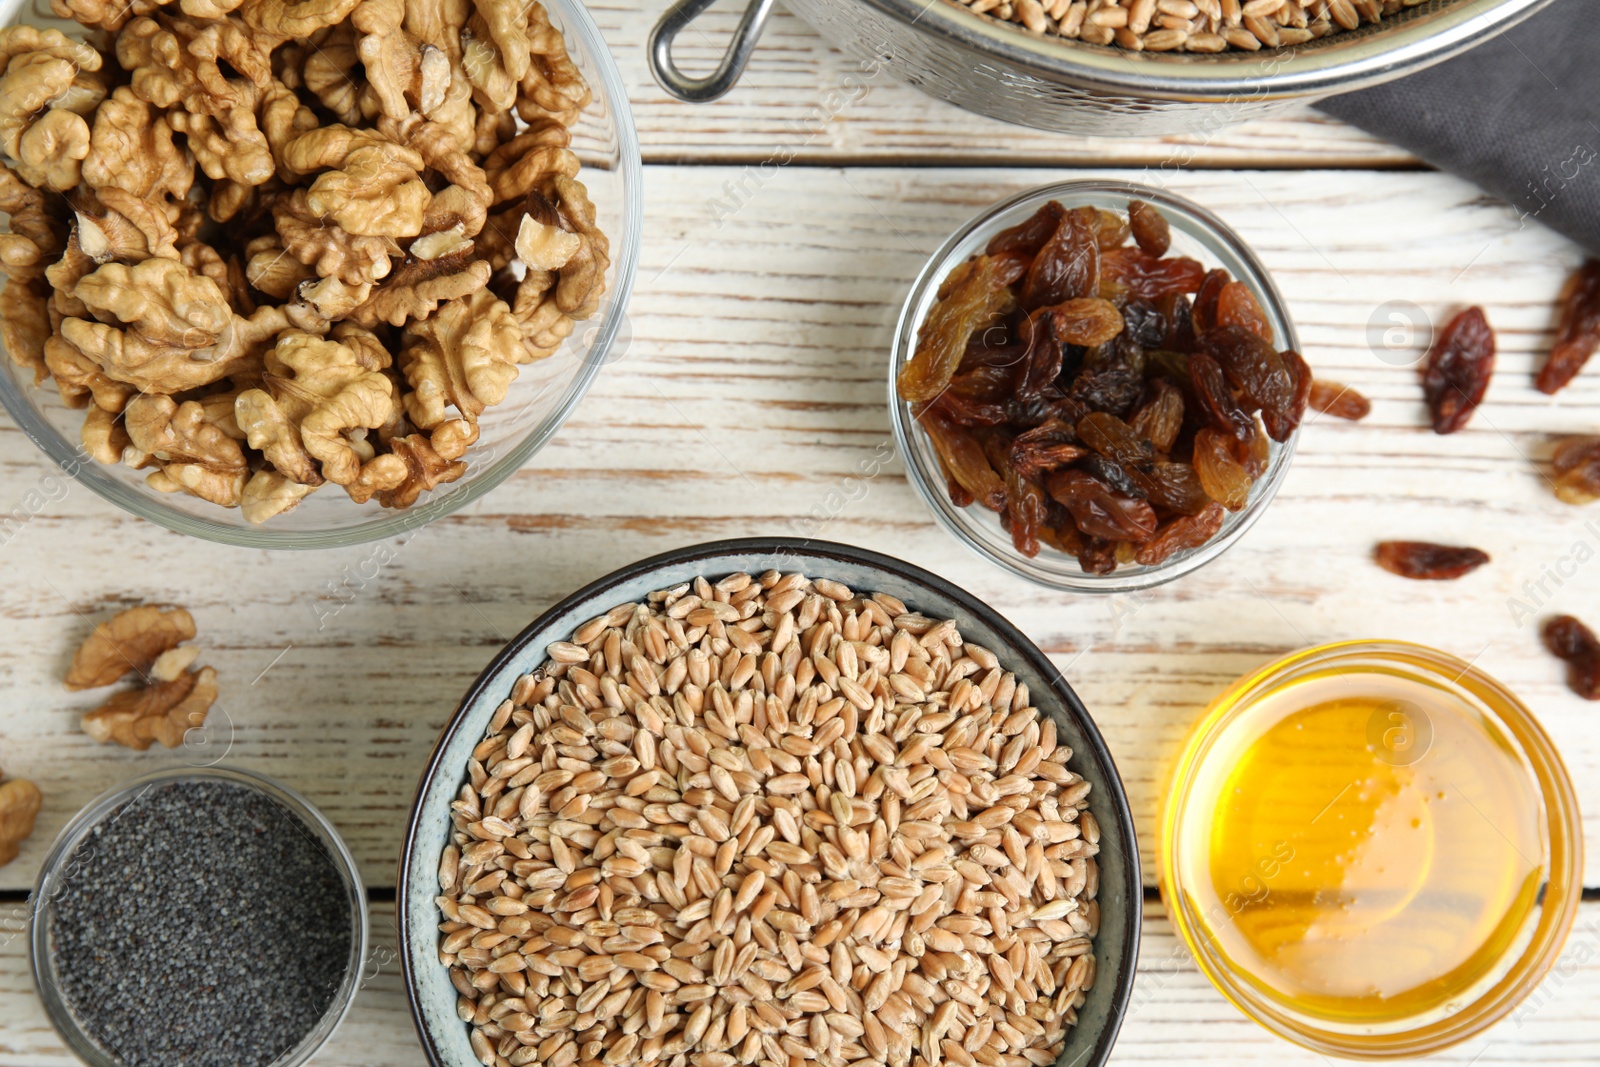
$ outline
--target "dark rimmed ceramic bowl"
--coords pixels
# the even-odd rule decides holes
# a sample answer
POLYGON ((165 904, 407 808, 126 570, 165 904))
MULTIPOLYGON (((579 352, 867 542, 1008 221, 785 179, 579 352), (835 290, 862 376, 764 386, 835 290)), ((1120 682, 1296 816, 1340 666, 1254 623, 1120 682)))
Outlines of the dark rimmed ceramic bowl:
POLYGON ((1089 714, 1060 673, 1043 652, 987 604, 936 575, 893 558, 847 545, 782 538, 754 538, 708 543, 659 555, 623 568, 577 591, 540 616, 498 653, 472 685, 436 745, 418 786, 403 847, 398 884, 400 951, 410 1007, 421 1042, 433 1067, 470 1067, 479 1063, 470 1046, 468 1028, 456 1015, 457 994, 437 956, 437 867, 450 833, 450 804, 464 781, 471 751, 484 736, 493 711, 510 693, 517 679, 544 663, 547 644, 568 638, 579 625, 619 604, 643 599, 648 593, 703 576, 713 581, 734 571, 758 574, 773 568, 841 581, 857 591, 886 592, 926 615, 955 620, 963 636, 989 649, 1031 690, 1036 706, 1055 720, 1061 742, 1073 748, 1070 766, 1092 784, 1089 809, 1101 825, 1100 931, 1096 939, 1097 978, 1059 1060, 1058 1067, 1101 1067, 1107 1060, 1130 1001, 1139 941, 1142 885, 1131 811, 1111 754, 1089 714))

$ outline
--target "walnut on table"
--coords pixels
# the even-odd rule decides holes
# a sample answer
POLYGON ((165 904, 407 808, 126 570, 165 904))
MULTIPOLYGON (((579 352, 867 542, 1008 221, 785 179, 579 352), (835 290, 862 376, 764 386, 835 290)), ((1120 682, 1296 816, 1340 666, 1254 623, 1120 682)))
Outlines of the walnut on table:
POLYGON ((97 626, 76 653, 64 683, 70 691, 110 686, 130 673, 138 676, 139 685, 112 694, 101 706, 83 716, 83 731, 99 742, 111 741, 143 751, 156 741, 168 748, 177 748, 188 730, 203 725, 208 711, 217 698, 216 673, 211 667, 192 668, 200 650, 183 644, 197 633, 192 616, 184 608, 142 605, 124 611, 97 626))
POLYGON ((289 511, 311 493, 335 484, 355 502, 407 508, 423 493, 462 476, 485 409, 503 400, 521 365, 553 355, 580 320, 598 311, 610 252, 582 183, 569 132, 591 95, 541 4, 497 0, 184 0, 109 4, 99 0, 51 0, 56 12, 93 30, 86 41, 24 25, 0 30, 0 210, 10 215, 10 233, 0 235, 0 338, 13 360, 85 412, 82 445, 94 459, 147 469, 150 486, 241 509, 251 523, 289 511))
POLYGON ((36 817, 42 805, 42 796, 36 785, 30 781, 12 778, 0 782, 0 867, 17 858, 22 842, 30 836, 34 828, 36 817))

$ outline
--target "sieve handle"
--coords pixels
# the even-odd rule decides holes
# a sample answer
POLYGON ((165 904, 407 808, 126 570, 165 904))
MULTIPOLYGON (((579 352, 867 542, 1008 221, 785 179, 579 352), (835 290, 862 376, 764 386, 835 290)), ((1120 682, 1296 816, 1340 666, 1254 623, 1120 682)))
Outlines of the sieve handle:
POLYGON ((716 0, 678 0, 653 27, 648 41, 648 62, 654 78, 667 93, 685 102, 700 103, 715 100, 729 91, 740 78, 776 0, 750 0, 718 67, 706 77, 692 77, 683 73, 672 60, 671 51, 678 34, 716 0))

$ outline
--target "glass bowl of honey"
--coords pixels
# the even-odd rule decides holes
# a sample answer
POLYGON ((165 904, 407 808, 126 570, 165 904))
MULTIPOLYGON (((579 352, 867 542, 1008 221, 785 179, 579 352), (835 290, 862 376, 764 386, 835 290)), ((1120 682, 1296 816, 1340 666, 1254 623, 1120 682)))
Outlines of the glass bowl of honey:
POLYGON ((1553 965, 1573 923, 1581 895, 1582 835, 1576 794, 1551 739, 1526 707, 1499 682, 1456 657, 1408 643, 1364 641, 1332 644, 1296 653, 1241 678, 1212 703, 1190 735, 1175 768, 1163 813, 1159 851, 1161 891, 1173 923, 1203 972, 1243 1012, 1282 1037, 1324 1054, 1366 1059, 1424 1055, 1467 1039, 1511 1012, 1553 965))

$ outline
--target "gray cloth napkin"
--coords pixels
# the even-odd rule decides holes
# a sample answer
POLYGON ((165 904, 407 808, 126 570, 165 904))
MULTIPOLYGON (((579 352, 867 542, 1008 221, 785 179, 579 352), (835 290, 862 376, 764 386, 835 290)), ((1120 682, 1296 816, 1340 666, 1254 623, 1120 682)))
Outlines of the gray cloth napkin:
POLYGON ((1445 63, 1378 87, 1328 99, 1317 105, 1325 112, 1393 142, 1435 166, 1468 179, 1509 202, 1525 222, 1538 220, 1600 255, 1600 89, 1600 27, 1595 0, 1558 0, 1522 23, 1445 63))

